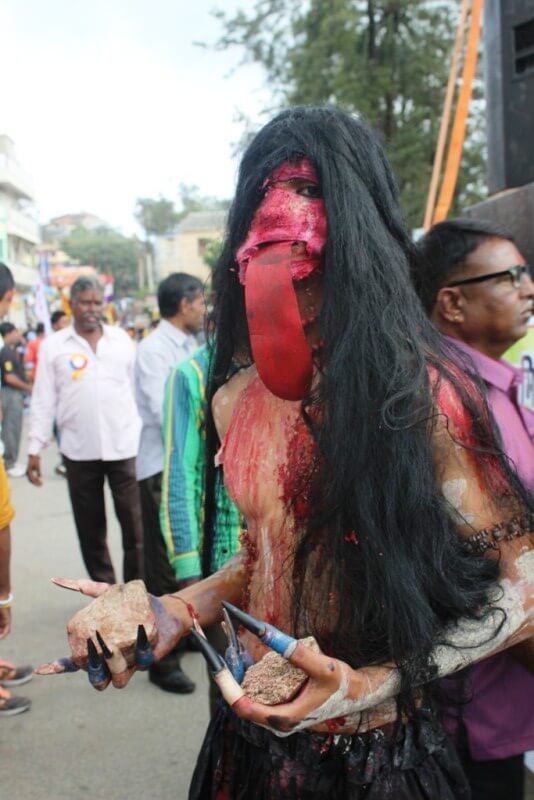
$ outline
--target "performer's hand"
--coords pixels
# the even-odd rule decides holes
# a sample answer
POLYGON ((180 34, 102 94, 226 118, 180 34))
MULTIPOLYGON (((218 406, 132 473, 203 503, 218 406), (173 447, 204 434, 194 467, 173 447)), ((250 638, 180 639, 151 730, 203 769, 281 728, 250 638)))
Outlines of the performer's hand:
POLYGON ((40 456, 36 455, 29 455, 28 460, 26 474, 29 480, 33 485, 37 486, 41 486, 43 482, 41 474, 40 456))
POLYGON ((344 662, 314 651, 269 624, 258 621, 227 603, 222 603, 237 622, 259 637, 261 641, 308 675, 308 679, 294 700, 274 706, 255 702, 246 696, 224 662, 202 636, 192 632, 207 660, 216 682, 224 697, 237 715, 269 729, 276 734, 282 736, 306 729, 318 732, 338 733, 376 727, 394 721, 396 714, 395 702, 391 700, 398 683, 398 672, 390 666, 376 666, 355 670, 344 662))
POLYGON ((61 578, 52 580, 56 585, 79 592, 93 598, 93 603, 97 612, 96 604, 105 604, 105 631, 94 631, 94 635, 88 635, 87 625, 77 621, 76 616, 66 625, 71 656, 37 667, 35 672, 42 675, 57 674, 87 669, 92 686, 101 692, 111 683, 117 688, 123 688, 137 670, 146 669, 171 651, 185 631, 185 626, 165 610, 158 598, 146 593, 157 631, 157 640, 152 649, 142 624, 138 626, 128 641, 124 640, 125 634, 123 629, 124 604, 117 600, 116 609, 106 592, 112 587, 108 584, 84 579, 75 580, 61 578), (113 644, 118 638, 123 643, 122 650, 113 644), (114 624, 119 629, 115 635, 114 624))

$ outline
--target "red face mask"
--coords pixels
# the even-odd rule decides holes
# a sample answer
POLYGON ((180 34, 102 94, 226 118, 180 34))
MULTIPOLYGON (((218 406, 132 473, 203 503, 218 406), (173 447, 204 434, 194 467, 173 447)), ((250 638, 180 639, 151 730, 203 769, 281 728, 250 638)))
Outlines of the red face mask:
POLYGON ((296 164, 284 163, 273 172, 266 185, 266 195, 257 210, 247 237, 235 256, 240 268, 239 277, 245 288, 246 307, 252 351, 259 375, 265 385, 273 394, 288 400, 301 400, 310 390, 313 371, 311 349, 306 339, 292 281, 302 280, 321 268, 327 228, 326 214, 323 199, 305 195, 306 187, 299 191, 288 187, 286 182, 298 179, 318 183, 314 168, 306 158, 296 164), (302 243, 297 256, 291 251, 294 243, 302 243))

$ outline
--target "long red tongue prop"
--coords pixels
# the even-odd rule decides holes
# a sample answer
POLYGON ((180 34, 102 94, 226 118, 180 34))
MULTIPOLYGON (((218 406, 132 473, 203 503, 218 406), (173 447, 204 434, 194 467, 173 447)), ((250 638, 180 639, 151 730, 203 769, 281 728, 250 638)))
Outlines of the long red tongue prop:
POLYGON ((313 371, 311 351, 305 336, 290 271, 291 253, 291 242, 283 242, 262 247, 250 260, 247 269, 245 290, 246 310, 252 351, 259 375, 266 387, 275 395, 286 400, 301 400, 309 393, 313 371))

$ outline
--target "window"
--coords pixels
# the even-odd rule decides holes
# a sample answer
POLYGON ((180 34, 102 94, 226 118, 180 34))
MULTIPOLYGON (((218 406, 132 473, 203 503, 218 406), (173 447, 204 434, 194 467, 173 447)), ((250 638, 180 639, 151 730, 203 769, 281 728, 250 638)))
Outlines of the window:
POLYGON ((515 72, 517 76, 534 70, 534 19, 533 19, 514 27, 515 72))
POLYGON ((200 238, 196 241, 198 246, 197 248, 199 257, 203 258, 206 252, 208 246, 213 240, 209 238, 200 238))

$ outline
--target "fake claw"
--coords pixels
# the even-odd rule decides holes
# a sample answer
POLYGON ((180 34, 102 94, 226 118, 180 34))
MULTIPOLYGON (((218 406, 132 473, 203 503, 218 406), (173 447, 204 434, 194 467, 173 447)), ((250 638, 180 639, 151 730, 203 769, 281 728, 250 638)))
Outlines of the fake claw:
POLYGON ((40 675, 47 675, 69 673, 75 672, 79 670, 79 668, 70 657, 65 657, 49 663, 41 665, 34 669, 34 673, 40 675))
POLYGON ((88 672, 89 680, 93 686, 98 687, 103 684, 107 683, 109 677, 107 668, 103 660, 99 654, 95 645, 91 638, 87 638, 88 658, 88 672))
POLYGON ((223 629, 227 637, 229 646, 233 648, 238 652, 240 648, 240 643, 237 636, 237 633, 234 627, 230 616, 227 609, 223 606, 223 617, 224 621, 223 625, 223 629))
POLYGON ((222 601, 222 605, 229 615, 238 621, 240 625, 241 625, 260 638, 266 633, 267 623, 261 622, 252 616, 226 601, 222 601))
POLYGON ((207 640, 207 639, 192 628, 189 634, 197 644, 214 676, 218 674, 222 671, 227 668, 226 664, 224 660, 207 640))
POLYGON ((68 589, 74 591, 79 591, 79 580, 75 579, 63 578, 58 577, 54 578, 51 578, 52 583, 59 587, 68 589))
POLYGON ((137 640, 135 650, 135 662, 138 669, 143 670, 148 669, 154 662, 154 655, 153 650, 148 640, 144 625, 139 625, 137 632, 137 640))
POLYGON ((223 659, 212 646, 203 635, 193 628, 189 633, 197 643, 200 651, 204 656, 212 673, 214 680, 227 703, 231 706, 244 698, 244 692, 223 659))
POLYGON ((225 660, 235 679, 241 684, 245 674, 247 666, 245 659, 244 649, 237 636, 237 633, 226 608, 223 608, 223 619, 222 626, 228 641, 228 646, 225 652, 225 660))
POLYGON ((284 658, 289 659, 293 654, 298 643, 296 639, 284 633, 274 626, 268 623, 260 621, 227 602, 223 600, 222 605, 237 622, 259 638, 262 642, 284 658))
POLYGON ((87 596, 95 598, 101 595, 110 588, 110 584, 103 582, 97 582, 87 579, 74 579, 57 577, 50 579, 56 586, 78 592, 87 596))
POLYGON ((99 632, 100 631, 95 631, 95 635, 102 650, 103 655, 106 660, 106 664, 116 685, 120 675, 128 670, 128 665, 126 659, 118 648, 114 650, 110 649, 99 632))
POLYGON ((96 630, 95 633, 98 642, 101 648, 103 654, 106 659, 112 659, 113 653, 106 644, 98 630, 96 630))

